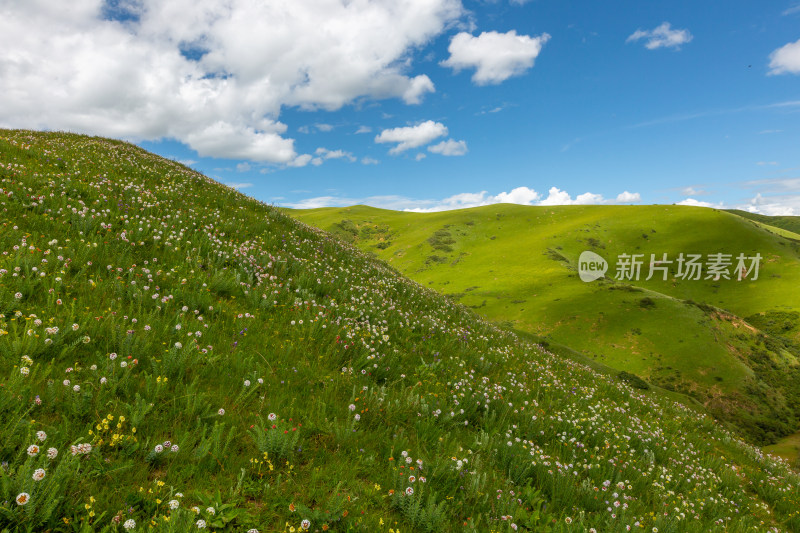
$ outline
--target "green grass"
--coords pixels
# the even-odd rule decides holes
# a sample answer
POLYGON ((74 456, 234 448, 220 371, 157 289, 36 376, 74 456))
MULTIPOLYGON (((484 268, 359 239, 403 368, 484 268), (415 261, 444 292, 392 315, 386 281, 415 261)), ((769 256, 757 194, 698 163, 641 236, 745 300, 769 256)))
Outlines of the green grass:
MULTIPOLYGON (((800 478, 782 461, 768 457, 705 414, 592 361, 586 364, 556 355, 522 335, 497 328, 464 307, 408 279, 361 251, 177 164, 121 142, 66 134, 0 130, 0 532, 171 531, 298 531, 445 531, 621 532, 631 528, 672 533, 799 531, 800 478)), ((784 329, 784 315, 763 317, 769 328, 784 329)))
POLYGON ((492 320, 568 346, 611 367, 638 375, 655 384, 693 396, 720 418, 735 425, 757 443, 768 443, 797 430, 800 419, 800 372, 800 319, 776 339, 772 333, 758 330, 741 318, 763 313, 782 313, 800 310, 800 243, 783 236, 728 212, 681 206, 583 206, 533 207, 502 204, 470 209, 427 214, 395 212, 362 206, 287 212, 370 251, 422 284, 438 290, 492 320), (675 259, 681 253, 726 253, 764 256, 757 281, 675 279, 675 264, 666 282, 659 278, 624 283, 613 281, 582 283, 576 273, 578 257, 583 250, 592 250, 614 263, 619 254, 645 253, 645 269, 651 254, 675 259), (339 231, 344 222, 350 231, 339 231))
POLYGON ((767 216, 740 210, 728 210, 732 213, 760 224, 768 226, 774 230, 783 230, 789 234, 776 231, 776 233, 796 239, 800 239, 800 216, 767 216))

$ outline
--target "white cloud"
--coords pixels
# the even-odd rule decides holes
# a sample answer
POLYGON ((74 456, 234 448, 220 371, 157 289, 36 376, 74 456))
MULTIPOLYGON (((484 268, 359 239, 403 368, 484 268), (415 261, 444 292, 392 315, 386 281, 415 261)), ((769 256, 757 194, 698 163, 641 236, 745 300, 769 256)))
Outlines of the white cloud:
MULTIPOLYGON (((441 199, 415 199, 397 195, 360 198, 325 196, 305 199, 298 202, 283 204, 288 207, 299 208, 308 208, 332 206, 348 206, 361 204, 388 209, 418 212, 434 212, 475 207, 503 203, 545 206, 629 203, 625 201, 615 201, 605 200, 601 195, 590 193, 581 194, 574 199, 568 194, 556 187, 552 187, 547 198, 541 200, 541 194, 525 185, 496 195, 491 195, 486 191, 475 193, 460 193, 441 199)), ((625 191, 616 197, 635 197, 638 202, 639 194, 625 191)))
POLYGON ((782 196, 773 196, 765 197, 758 193, 750 200, 749 205, 740 207, 750 212, 762 214, 770 216, 800 216, 800 195, 782 196))
POLYGON ((705 194, 705 190, 696 188, 689 186, 681 190, 681 194, 688 197, 701 195, 705 194))
POLYGON ((415 161, 420 161, 426 158, 428 156, 424 153, 417 153, 415 157, 415 161))
POLYGON ((616 196, 616 203, 636 203, 641 201, 641 197, 639 193, 632 193, 625 191, 616 196))
POLYGON ((296 157, 292 160, 287 163, 287 166, 292 167, 304 167, 312 160, 312 156, 309 154, 303 154, 296 157))
POLYGON ((321 147, 316 149, 315 154, 323 159, 346 159, 351 162, 355 162, 357 159, 352 153, 341 150, 329 150, 323 147, 321 147))
POLYGON ((431 42, 466 13, 459 0, 404 0, 400 2, 347 2, 343 1, 259 2, 248 0, 140 0, 120 2, 116 10, 132 12, 128 21, 114 20, 101 0, 73 0, 67 10, 54 9, 48 0, 4 1, 0 18, 0 126, 67 130, 136 140, 170 138, 184 142, 202 155, 286 164, 301 161, 279 118, 284 107, 335 110, 358 99, 398 98, 412 105, 436 89, 428 76, 413 74, 412 52, 431 42))
POLYGON ((360 162, 364 165, 375 165, 379 164, 379 160, 369 157, 363 157, 360 162))
POLYGON ((248 188, 253 186, 253 183, 223 183, 227 186, 238 190, 239 189, 248 188))
POLYGON ((686 29, 672 29, 670 23, 665 22, 652 30, 644 30, 638 29, 627 38, 626 42, 635 42, 643 39, 646 40, 645 47, 650 50, 656 49, 664 47, 678 49, 683 44, 690 42, 693 38, 692 34, 686 29))
POLYGON ((316 129, 321 132, 329 132, 333 130, 334 126, 327 124, 322 123, 318 123, 314 125, 316 129))
POLYGON ((428 147, 428 151, 446 156, 458 156, 465 155, 468 151, 466 141, 456 141, 452 139, 449 139, 428 147))
POLYGON ((237 172, 246 172, 250 170, 252 168, 250 164, 246 162, 242 162, 237 164, 236 167, 237 172))
POLYGON ((782 47, 777 49, 770 54, 770 75, 774 75, 786 73, 800 74, 800 39, 792 43, 788 43, 782 47))
POLYGON ((701 201, 692 198, 688 198, 676 203, 676 205, 687 206, 701 207, 716 208, 722 208, 724 204, 714 204, 709 202, 701 201))
POLYGON ((372 128, 368 126, 362 125, 361 124, 355 133, 358 134, 368 133, 372 132, 372 128))
POLYGON ((376 143, 399 143, 388 152, 392 154, 397 154, 409 149, 418 147, 429 143, 439 137, 447 135, 448 130, 443 124, 429 120, 414 126, 402 127, 384 130, 374 138, 376 143))
POLYGON ((551 37, 545 33, 536 37, 525 35, 518 35, 512 30, 506 33, 484 32, 476 37, 466 32, 462 32, 453 37, 448 48, 450 57, 439 64, 449 67, 457 72, 463 69, 476 68, 472 81, 478 85, 497 84, 515 75, 520 75, 532 67, 543 46, 551 37))

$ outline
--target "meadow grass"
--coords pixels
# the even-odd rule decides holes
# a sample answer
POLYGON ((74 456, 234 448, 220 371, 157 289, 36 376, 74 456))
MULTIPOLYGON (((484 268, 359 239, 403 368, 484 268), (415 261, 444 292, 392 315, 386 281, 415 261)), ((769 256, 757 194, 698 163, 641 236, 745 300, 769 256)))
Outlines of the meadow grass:
POLYGON ((505 531, 602 532, 799 531, 800 480, 787 463, 767 456, 712 419, 653 390, 642 390, 486 322, 469 309, 409 280, 363 252, 178 164, 121 142, 68 134, 0 130, 0 532, 164 531, 505 531))

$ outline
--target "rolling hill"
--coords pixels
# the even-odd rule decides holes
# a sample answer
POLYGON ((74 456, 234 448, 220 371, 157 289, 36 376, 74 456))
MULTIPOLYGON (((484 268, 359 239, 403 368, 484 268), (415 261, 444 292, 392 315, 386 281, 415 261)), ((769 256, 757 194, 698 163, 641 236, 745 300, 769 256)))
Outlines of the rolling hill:
POLYGON ((579 206, 537 207, 502 204, 469 209, 434 213, 393 212, 364 206, 289 211, 292 215, 371 252, 415 280, 441 292, 495 322, 535 335, 542 341, 566 345, 605 365, 634 374, 661 387, 691 395, 719 418, 734 425, 756 443, 770 443, 798 429, 800 413, 800 244, 775 229, 771 230, 727 212, 703 208, 675 206, 579 206), (679 254, 762 255, 758 279, 705 279, 680 279, 676 274, 679 254), (578 258, 583 251, 593 251, 612 264, 605 278, 588 284, 578 279, 578 258), (641 279, 616 281, 613 263, 622 254, 644 254, 641 279), (647 282, 651 253, 660 261, 667 253, 669 275, 658 272, 647 282))
POLYGON ((621 532, 629 529, 677 533, 708 531, 800 531, 800 477, 784 462, 771 458, 693 406, 680 404, 629 377, 623 380, 560 356, 483 320, 467 308, 411 280, 359 250, 178 164, 118 141, 67 134, 0 130, 0 531, 26 532, 199 531, 484 531, 621 532))

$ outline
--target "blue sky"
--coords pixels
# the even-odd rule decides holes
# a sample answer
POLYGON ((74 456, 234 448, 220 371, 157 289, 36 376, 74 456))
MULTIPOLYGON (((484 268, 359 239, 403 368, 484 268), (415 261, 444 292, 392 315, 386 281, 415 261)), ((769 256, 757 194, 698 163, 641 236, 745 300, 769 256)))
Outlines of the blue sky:
POLYGON ((258 3, 243 1, 79 0, 69 14, 40 0, 3 6, 0 27, 0 89, 0 126, 70 130, 129 139, 159 154, 189 163, 192 167, 261 200, 285 206, 308 207, 362 203, 396 209, 437 210, 506 201, 521 203, 676 203, 743 208, 768 214, 800 214, 800 3, 793 1, 752 2, 646 1, 572 2, 561 0, 508 1, 402 0, 391 2, 328 0, 258 3))

